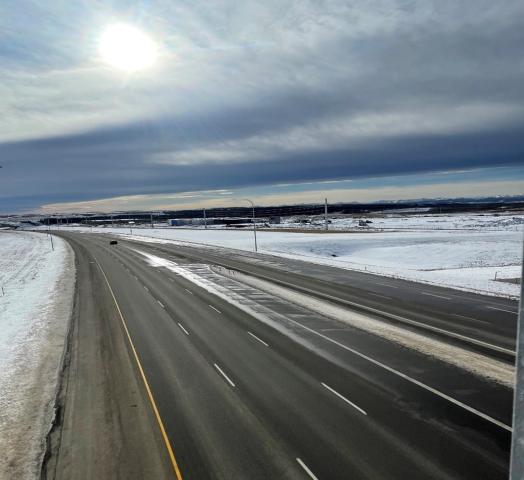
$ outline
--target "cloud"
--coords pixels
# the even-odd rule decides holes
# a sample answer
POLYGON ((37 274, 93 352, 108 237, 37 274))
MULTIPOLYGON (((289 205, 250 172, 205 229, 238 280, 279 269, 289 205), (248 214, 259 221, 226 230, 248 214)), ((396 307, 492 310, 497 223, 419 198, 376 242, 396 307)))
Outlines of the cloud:
MULTIPOLYGON (((515 181, 485 181, 446 183, 437 183, 420 185, 371 187, 367 188, 337 188, 328 190, 319 188, 314 188, 297 192, 272 193, 249 195, 257 205, 264 206, 309 203, 322 203, 327 195, 330 203, 347 202, 363 202, 403 200, 429 198, 481 197, 488 191, 493 195, 520 195, 524 190, 524 179, 515 181)), ((141 210, 151 211, 230 207, 238 206, 244 192, 227 192, 232 196, 228 198, 220 197, 220 192, 206 192, 206 195, 170 195, 163 194, 128 196, 110 198, 84 202, 69 202, 43 205, 39 211, 47 214, 76 212, 81 213, 141 210)))
POLYGON ((108 6, 92 3, 35 2, 24 0, 0 12, 0 154, 4 168, 0 177, 0 199, 13 208, 32 208, 44 203, 78 201, 100 198, 289 183, 520 164, 524 153, 524 118, 521 51, 524 13, 519 0, 505 2, 500 6, 484 0, 473 3, 464 1, 291 1, 243 2, 221 1, 211 10, 206 2, 149 2, 146 7, 123 1, 108 6), (109 69, 98 60, 97 37, 106 25, 115 21, 135 23, 158 40, 163 55, 153 70, 126 76, 109 69))

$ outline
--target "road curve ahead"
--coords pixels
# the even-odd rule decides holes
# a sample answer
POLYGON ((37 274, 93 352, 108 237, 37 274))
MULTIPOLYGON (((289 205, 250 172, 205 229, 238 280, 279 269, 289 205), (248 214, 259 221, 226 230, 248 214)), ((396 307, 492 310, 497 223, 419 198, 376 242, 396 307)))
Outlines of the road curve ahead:
MULTIPOLYGON (((162 476, 189 479, 428 479, 499 479, 507 478, 510 440, 511 389, 414 352, 353 329, 220 276, 210 269, 209 265, 235 262, 244 269, 254 268, 278 280, 294 281, 308 272, 284 272, 261 263, 216 257, 217 253, 190 248, 122 241, 111 247, 107 236, 60 233, 74 247, 79 262, 89 262, 94 272, 81 281, 92 282, 106 290, 104 310, 110 311, 127 346, 128 355, 135 379, 139 379, 142 407, 156 429, 141 429, 152 438, 143 438, 143 443, 161 449, 157 461, 163 463, 162 476)), ((477 337, 510 348, 511 318, 504 319, 501 331, 490 323, 477 337)), ((318 278, 322 271, 308 278, 308 285, 347 298, 354 293, 336 279, 318 278)), ((145 460, 137 455, 129 456, 123 447, 118 453, 120 461, 139 464, 145 460)), ((408 294, 395 283, 391 283, 396 296, 408 294)), ((427 321, 437 318, 434 303, 423 303, 433 310, 427 321)), ((482 315, 470 311, 471 318, 489 318, 482 308, 482 315)), ((453 310, 448 303, 444 310, 447 323, 453 310)), ((397 307, 410 304, 407 297, 396 302, 397 307)), ((96 445, 84 454, 96 456, 96 445)), ((462 313, 466 300, 460 300, 457 307, 462 313)), ((61 445, 58 451, 66 452, 70 445, 61 445)), ((81 410, 70 415, 85 416, 81 410)), ((372 297, 362 295, 360 302, 372 297)), ((497 307, 499 300, 489 300, 497 307)))

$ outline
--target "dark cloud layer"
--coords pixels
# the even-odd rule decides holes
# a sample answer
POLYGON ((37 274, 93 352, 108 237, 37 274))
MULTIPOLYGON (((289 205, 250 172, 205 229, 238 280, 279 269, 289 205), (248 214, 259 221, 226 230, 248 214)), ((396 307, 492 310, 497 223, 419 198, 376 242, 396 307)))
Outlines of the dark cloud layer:
MULTIPOLYGON (((97 134, 62 139, 28 142, 0 147, 0 155, 7 160, 3 179, 12 189, 9 196, 23 208, 37 201, 42 203, 93 199, 132 194, 191 191, 209 189, 269 185, 281 182, 317 181, 344 178, 359 178, 431 172, 436 171, 509 165, 522 165, 524 147, 523 124, 501 130, 485 131, 480 134, 414 136, 377 140, 375 144, 355 149, 350 145, 341 149, 294 153, 269 160, 219 164, 171 165, 149 165, 146 159, 169 146, 164 142, 155 143, 150 128, 146 128, 148 143, 139 142, 140 148, 118 148, 119 142, 113 141, 107 132, 103 135, 104 141, 99 143, 97 134), (30 197, 22 194, 28 191, 34 192, 30 197)), ((120 138, 123 132, 117 131, 115 137, 120 138)))

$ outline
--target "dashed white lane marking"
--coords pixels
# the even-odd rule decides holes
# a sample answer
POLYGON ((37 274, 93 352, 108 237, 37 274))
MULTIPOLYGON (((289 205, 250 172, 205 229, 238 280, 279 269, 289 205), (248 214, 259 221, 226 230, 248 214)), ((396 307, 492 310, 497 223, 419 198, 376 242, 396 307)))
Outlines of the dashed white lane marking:
POLYGON ((135 275, 133 275, 134 278, 138 280, 138 277, 135 275))
POLYGON ((452 298, 444 296, 435 294, 428 292, 421 292, 421 294, 434 297, 440 298, 448 300, 452 300, 450 299, 452 298))
POLYGON ((235 385, 232 381, 223 371, 215 362, 214 366, 218 371, 227 381, 232 387, 235 387, 235 385))
POLYGON ((507 425, 500 421, 472 407, 463 403, 436 389, 401 372, 350 347, 294 320, 290 318, 289 321, 314 334, 350 352, 371 363, 388 371, 393 374, 398 376, 456 405, 510 432, 513 431, 512 427, 507 425))
POLYGON ((322 382, 321 381, 321 385, 327 389, 341 399, 350 405, 361 413, 365 415, 368 413, 338 392, 324 383, 322 382))
POLYGON ((221 314, 222 312, 216 308, 211 305, 207 305, 212 309, 214 310, 218 313, 221 314))
POLYGON ((258 337, 252 333, 248 331, 247 333, 259 342, 266 346, 267 347, 269 347, 269 345, 258 337))
POLYGON ((178 323, 178 325, 185 334, 189 336, 189 332, 186 330, 182 324, 178 323))
POLYGON ((391 300, 391 297, 384 295, 378 294, 371 292, 367 292, 367 293, 376 297, 382 298, 386 299, 391 300))
POLYGON ((517 312, 515 311, 505 309, 497 307, 491 306, 489 306, 485 307, 489 309, 501 311, 514 314, 517 315, 517 312))
POLYGON ((174 279, 170 277, 167 278, 172 282, 174 282, 174 279))
POLYGON ((157 302, 164 310, 165 308, 165 307, 161 301, 157 300, 157 302))
POLYGON ((375 282, 375 284, 384 286, 392 288, 398 288, 400 287, 396 286, 390 284, 378 282, 375 282))
POLYGON ((299 464, 309 476, 310 478, 314 480, 319 480, 301 459, 297 457, 296 460, 299 464))
POLYGON ((193 291, 192 293, 189 289, 185 288, 184 290, 188 293, 192 295, 193 295, 193 291))
POLYGON ((144 285, 143 287, 146 291, 150 292, 149 291, 148 287, 144 285))
POLYGON ((457 314, 451 314, 451 315, 456 317, 465 319, 477 322, 478 323, 489 324, 490 322, 485 321, 463 315, 457 314))

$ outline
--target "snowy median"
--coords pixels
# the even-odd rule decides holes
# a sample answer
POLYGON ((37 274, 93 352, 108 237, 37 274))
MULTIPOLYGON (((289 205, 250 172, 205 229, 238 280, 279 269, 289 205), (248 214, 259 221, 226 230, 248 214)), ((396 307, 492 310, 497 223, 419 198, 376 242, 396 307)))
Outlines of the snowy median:
POLYGON ((54 401, 73 302, 75 276, 73 252, 67 243, 57 237, 53 237, 54 251, 47 235, 37 233, 0 231, 0 346, 0 458, 0 478, 27 479, 40 478, 40 467, 45 449, 45 439, 54 417, 54 401))

